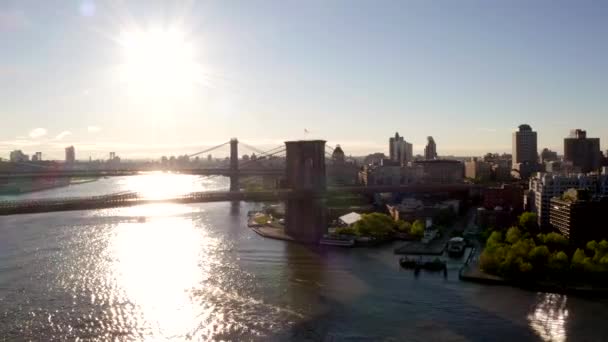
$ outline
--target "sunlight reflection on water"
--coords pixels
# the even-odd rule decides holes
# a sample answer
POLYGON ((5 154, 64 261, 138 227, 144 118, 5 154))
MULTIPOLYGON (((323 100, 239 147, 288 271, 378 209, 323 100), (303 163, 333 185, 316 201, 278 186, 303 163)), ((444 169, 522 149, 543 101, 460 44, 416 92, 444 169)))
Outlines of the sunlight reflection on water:
POLYGON ((225 238, 225 232, 218 234, 203 220, 198 219, 184 211, 185 206, 170 204, 160 204, 105 211, 102 215, 126 217, 140 217, 145 219, 122 221, 115 225, 107 235, 108 242, 103 259, 109 260, 102 282, 115 284, 101 291, 113 290, 111 294, 104 294, 115 303, 128 303, 127 309, 112 315, 111 324, 114 330, 129 329, 129 336, 138 336, 148 339, 202 340, 233 339, 244 336, 262 338, 272 332, 278 327, 285 327, 302 316, 298 313, 283 307, 265 303, 255 292, 255 280, 253 275, 241 269, 233 252, 234 242, 225 238))
MULTIPOLYGON (((154 219, 145 224, 131 223, 122 223, 117 226, 110 242, 109 253, 113 256, 114 262, 111 271, 128 298, 141 312, 143 319, 156 330, 155 333, 165 336, 182 336, 196 327, 196 318, 199 314, 191 299, 191 290, 206 277, 204 268, 198 268, 202 242, 206 238, 201 230, 194 230, 188 219, 170 218, 154 219)), ((207 255, 208 259, 214 255, 207 255)))
POLYGON ((217 190, 212 188, 219 183, 209 178, 211 177, 174 174, 158 172, 152 172, 133 177, 128 177, 123 179, 121 183, 122 188, 126 191, 130 191, 138 193, 142 198, 146 199, 155 200, 177 197, 191 192, 217 190))
POLYGON ((566 308, 567 300, 567 296, 563 295, 547 293, 538 294, 538 300, 535 306, 528 315, 528 321, 531 328, 540 336, 543 341, 560 342, 566 341, 567 336, 566 331, 566 326, 568 319, 568 309, 566 308))

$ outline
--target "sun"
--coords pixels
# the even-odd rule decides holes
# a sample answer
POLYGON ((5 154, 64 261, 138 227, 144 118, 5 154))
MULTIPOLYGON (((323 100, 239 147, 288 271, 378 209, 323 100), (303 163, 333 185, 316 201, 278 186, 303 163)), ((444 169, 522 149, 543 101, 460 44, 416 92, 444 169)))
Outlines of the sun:
POLYGON ((182 31, 171 29, 159 29, 139 30, 122 31, 119 38, 119 43, 122 49, 123 62, 119 67, 119 75, 121 82, 126 85, 129 94, 148 98, 179 97, 190 95, 195 85, 201 82, 203 71, 201 66, 197 62, 193 45, 182 31))

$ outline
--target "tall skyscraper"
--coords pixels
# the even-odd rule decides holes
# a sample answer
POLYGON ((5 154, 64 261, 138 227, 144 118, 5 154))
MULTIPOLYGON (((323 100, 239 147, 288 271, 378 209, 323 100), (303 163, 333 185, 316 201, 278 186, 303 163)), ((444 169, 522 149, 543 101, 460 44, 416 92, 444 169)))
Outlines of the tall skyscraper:
POLYGON ((427 144, 424 151, 424 155, 426 160, 432 160, 437 159, 437 158, 436 144, 432 136, 428 136, 427 139, 427 144))
POLYGON ((412 160, 413 154, 413 145, 404 140, 405 139, 396 132, 394 137, 389 138, 389 158, 390 160, 398 162, 403 165, 412 160))
POLYGON ((574 169, 583 173, 587 173, 593 171, 598 171, 601 165, 600 138, 586 138, 586 131, 579 129, 575 129, 570 131, 570 136, 564 139, 564 161, 571 164, 574 169))
POLYGON ((70 146, 65 148, 65 162, 68 164, 73 164, 75 161, 75 150, 74 146, 70 146))
POLYGON ((538 162, 537 141, 537 132, 533 131, 531 127, 526 124, 519 125, 519 130, 513 133, 512 146, 513 151, 512 152, 513 164, 520 163, 529 163, 533 164, 538 162))

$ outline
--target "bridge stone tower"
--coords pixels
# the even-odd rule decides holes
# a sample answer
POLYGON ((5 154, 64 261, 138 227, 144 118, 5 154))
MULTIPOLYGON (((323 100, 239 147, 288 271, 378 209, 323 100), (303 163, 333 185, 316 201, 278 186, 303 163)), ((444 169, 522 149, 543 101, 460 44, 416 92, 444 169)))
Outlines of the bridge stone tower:
POLYGON ((310 141, 291 141, 285 142, 286 148, 286 181, 288 188, 294 191, 294 197, 287 200, 286 204, 286 233, 298 241, 305 242, 317 242, 326 230, 326 221, 325 200, 319 194, 326 191, 325 150, 325 140, 312 140, 310 141))
POLYGON ((230 140, 230 191, 239 191, 238 158, 238 141, 235 137, 230 140))

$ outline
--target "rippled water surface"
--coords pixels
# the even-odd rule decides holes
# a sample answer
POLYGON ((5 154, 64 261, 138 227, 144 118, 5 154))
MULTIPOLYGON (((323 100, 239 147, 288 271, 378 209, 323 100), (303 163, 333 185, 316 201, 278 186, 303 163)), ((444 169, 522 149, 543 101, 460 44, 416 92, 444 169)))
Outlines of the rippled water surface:
MULTIPOLYGON (((460 282, 457 278, 457 263, 451 266, 447 277, 424 273, 417 277, 410 272, 400 270, 391 246, 378 249, 323 249, 261 238, 246 228, 246 212, 260 206, 246 203, 211 203, 196 205, 156 205, 125 208, 0 217, 0 340, 70 340, 75 338, 133 340, 215 340, 436 341, 608 341, 608 301, 530 292, 507 287, 492 287, 460 282)), ((80 185, 86 188, 70 187, 74 193, 120 189, 125 177, 80 185)), ((158 188, 172 191, 171 182, 205 187, 202 179, 189 176, 179 180, 164 178, 158 188)), ((209 188, 225 188, 226 182, 219 178, 209 188)), ((47 195, 58 196, 68 188, 47 191, 47 195)), ((165 194, 150 188, 150 197, 165 194)), ((129 184, 150 184, 138 179, 129 184)))

